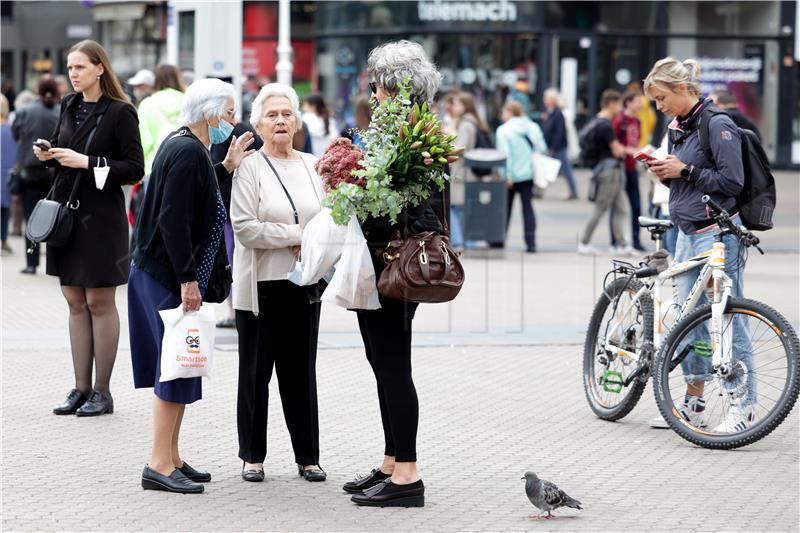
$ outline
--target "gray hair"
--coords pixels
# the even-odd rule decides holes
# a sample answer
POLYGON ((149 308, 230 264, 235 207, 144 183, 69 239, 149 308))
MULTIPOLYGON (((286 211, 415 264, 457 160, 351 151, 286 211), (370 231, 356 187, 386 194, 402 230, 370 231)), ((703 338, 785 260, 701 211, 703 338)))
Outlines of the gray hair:
POLYGON ((682 83, 687 85, 690 92, 700 97, 701 89, 699 79, 701 69, 699 63, 693 59, 688 59, 682 62, 676 58, 670 57, 666 57, 656 62, 652 69, 644 81, 644 92, 648 94, 651 87, 656 86, 662 89, 667 88, 674 92, 677 85, 682 83))
POLYGON ((410 92, 415 96, 427 102, 432 102, 438 89, 441 79, 441 75, 433 64, 428 58, 422 46, 418 43, 402 40, 382 44, 371 51, 367 61, 367 71, 372 81, 379 85, 389 92, 394 93, 405 79, 409 77, 410 92))
POLYGON ((262 119, 264 104, 268 98, 275 96, 284 97, 288 99, 294 112, 298 128, 302 128, 302 121, 299 106, 299 99, 297 93, 292 87, 279 83, 271 83, 262 87, 259 93, 252 104, 250 118, 251 125, 256 128, 262 119))
POLYGON ((548 99, 552 98, 556 103, 557 106, 562 109, 566 107, 564 99, 560 93, 559 90, 553 87, 550 87, 545 90, 543 94, 543 99, 548 99))
POLYGON ((178 122, 178 126, 188 126, 226 115, 228 98, 235 99, 235 90, 233 86, 216 78, 210 78, 194 81, 186 91, 178 122))

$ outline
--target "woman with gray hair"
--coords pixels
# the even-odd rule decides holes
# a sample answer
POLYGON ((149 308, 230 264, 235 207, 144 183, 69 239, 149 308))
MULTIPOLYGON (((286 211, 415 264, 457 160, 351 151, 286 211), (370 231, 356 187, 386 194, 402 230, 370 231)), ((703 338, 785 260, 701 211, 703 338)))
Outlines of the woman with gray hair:
POLYGON ((321 209, 323 194, 322 183, 314 168, 316 157, 292 149, 293 138, 301 124, 298 97, 292 88, 277 82, 264 86, 252 104, 251 123, 264 143, 258 155, 245 161, 234 177, 231 200, 231 220, 235 236, 233 304, 239 338, 239 370, 237 415, 239 455, 243 462, 242 479, 257 483, 264 480, 264 461, 266 457, 269 386, 274 367, 279 380, 279 388, 286 424, 290 434, 299 476, 308 481, 324 481, 327 475, 319 465, 319 433, 316 376, 317 341, 320 315, 320 302, 311 302, 305 289, 287 280, 287 275, 299 257, 303 228, 321 209))
MULTIPOLYGON (((367 357, 377 380, 378 396, 385 440, 382 464, 367 475, 346 483, 342 489, 353 495, 350 500, 359 505, 385 507, 389 506, 420 507, 424 505, 424 485, 417 472, 416 439, 419 414, 418 398, 412 377, 411 358, 412 321, 417 307, 416 303, 380 297, 381 309, 357 312, 360 329, 367 357)), ((409 41, 388 42, 372 50, 369 56, 367 69, 374 98, 381 104, 397 92, 401 84, 408 83, 413 101, 431 103, 438 87, 441 76, 420 45, 409 41)), ((378 280, 384 268, 381 251, 398 231, 404 237, 426 231, 444 232, 442 223, 449 211, 445 197, 432 187, 430 198, 416 206, 406 206, 394 224, 388 217, 370 217, 363 221, 362 230, 368 244, 378 280)))
POLYGON ((234 119, 234 87, 217 79, 203 79, 192 84, 186 92, 178 122, 181 127, 167 136, 156 155, 135 231, 136 241, 128 288, 130 344, 135 388, 154 388, 154 432, 152 452, 142 474, 142 488, 183 493, 203 493, 201 482, 209 482, 212 475, 194 469, 180 457, 178 440, 186 405, 202 398, 201 377, 160 382, 161 345, 164 329, 158 311, 183 306, 184 312, 199 310, 203 301, 221 301, 225 291, 224 274, 228 267, 222 228, 227 217, 219 188, 219 182, 231 179, 231 174, 253 150, 247 150, 254 137, 248 133, 232 141, 225 161, 213 166, 209 154, 209 146, 223 142, 230 136, 234 119))

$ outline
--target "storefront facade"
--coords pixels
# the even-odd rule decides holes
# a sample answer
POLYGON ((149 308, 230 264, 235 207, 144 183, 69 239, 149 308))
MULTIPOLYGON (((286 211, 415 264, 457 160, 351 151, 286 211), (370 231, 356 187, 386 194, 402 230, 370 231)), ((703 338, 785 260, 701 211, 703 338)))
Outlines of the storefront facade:
POLYGON ((369 49, 384 41, 405 38, 421 43, 442 70, 444 90, 460 87, 476 93, 491 123, 511 86, 526 87, 534 114, 545 88, 559 86, 580 120, 596 112, 599 95, 605 88, 623 89, 644 78, 656 59, 670 55, 701 60, 704 92, 724 87, 736 95, 741 108, 761 129, 767 154, 778 167, 800 163, 800 109, 798 89, 798 62, 794 59, 797 2, 557 2, 420 0, 403 2, 321 2, 316 5, 315 55, 319 89, 344 115, 354 95, 365 92, 368 81, 363 71, 369 49))

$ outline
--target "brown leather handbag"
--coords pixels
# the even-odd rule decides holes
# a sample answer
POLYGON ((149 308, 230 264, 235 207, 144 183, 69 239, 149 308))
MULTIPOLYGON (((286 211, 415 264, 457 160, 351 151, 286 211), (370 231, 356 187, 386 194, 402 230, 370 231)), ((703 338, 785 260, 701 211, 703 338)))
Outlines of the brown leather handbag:
MULTIPOLYGON (((465 274, 457 253, 453 251, 447 236, 432 231, 411 235, 403 240, 397 231, 395 237, 383 251, 382 258, 386 265, 378 281, 378 291, 382 296, 395 299, 420 303, 438 303, 451 301, 456 297, 464 283, 465 274)), ((444 227, 447 234, 447 225, 445 220, 444 227)))

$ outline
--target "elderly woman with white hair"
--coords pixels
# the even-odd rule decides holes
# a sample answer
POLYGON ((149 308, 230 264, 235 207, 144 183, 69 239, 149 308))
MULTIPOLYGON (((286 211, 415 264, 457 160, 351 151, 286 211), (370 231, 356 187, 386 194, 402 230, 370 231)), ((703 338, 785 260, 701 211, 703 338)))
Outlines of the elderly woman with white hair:
POLYGON ((202 493, 204 486, 199 483, 210 481, 212 475, 194 469, 182 459, 179 450, 179 435, 186 405, 202 398, 201 378, 176 379, 160 382, 161 345, 164 329, 158 311, 182 306, 185 312, 197 310, 209 295, 224 292, 224 271, 227 266, 223 229, 226 214, 218 183, 231 178, 231 174, 253 150, 246 150, 253 140, 251 132, 233 141, 223 162, 213 166, 209 154, 210 145, 224 142, 231 134, 235 110, 233 86, 217 79, 203 79, 192 84, 186 92, 179 119, 180 128, 166 137, 155 158, 149 182, 136 228, 136 241, 128 288, 130 343, 135 388, 154 388, 154 432, 152 453, 142 475, 142 488, 182 493, 202 493))
MULTIPOLYGON (((367 358, 375 374, 385 442, 382 464, 367 475, 346 483, 342 489, 353 495, 350 500, 359 505, 386 507, 390 506, 419 507, 424 506, 424 486, 417 472, 416 439, 419 414, 418 398, 412 377, 411 356, 412 322, 418 304, 380 296, 381 309, 371 311, 359 310, 357 314, 367 358)), ((402 83, 408 83, 412 101, 431 103, 438 88, 441 76, 420 45, 409 41, 388 42, 372 50, 368 58, 367 69, 374 98, 381 104, 396 93, 402 83)), ((445 198, 449 190, 442 194, 432 186, 430 198, 416 206, 406 206, 394 224, 388 217, 376 218, 370 217, 362 222, 362 230, 367 240, 378 279, 385 267, 380 253, 398 230, 403 237, 426 231, 444 233, 443 222, 449 210, 445 198)))
POLYGON ((290 434, 298 475, 308 481, 324 481, 327 475, 319 465, 319 433, 316 376, 317 343, 320 314, 320 302, 312 303, 305 289, 288 281, 287 276, 300 252, 303 229, 307 222, 320 211, 323 197, 322 181, 314 169, 316 157, 293 150, 293 136, 301 125, 298 97, 292 88, 277 82, 264 86, 252 104, 250 122, 264 143, 258 155, 245 161, 234 176, 231 201, 231 220, 235 236, 233 302, 239 339, 239 371, 237 416, 240 458, 243 462, 242 479, 252 482, 264 481, 264 461, 266 457, 269 386, 274 367, 279 380, 279 388, 286 424, 290 434))

